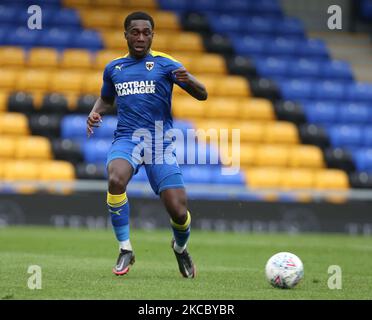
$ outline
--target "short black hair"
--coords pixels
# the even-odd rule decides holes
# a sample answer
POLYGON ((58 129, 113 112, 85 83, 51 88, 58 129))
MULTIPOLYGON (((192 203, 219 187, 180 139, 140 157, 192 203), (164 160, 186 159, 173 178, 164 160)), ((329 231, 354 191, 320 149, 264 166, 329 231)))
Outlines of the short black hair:
POLYGON ((154 29, 154 21, 152 17, 148 14, 144 12, 138 11, 139 12, 134 12, 130 14, 125 18, 124 25, 125 30, 127 30, 129 28, 131 21, 136 20, 146 20, 150 22, 152 29, 154 29))

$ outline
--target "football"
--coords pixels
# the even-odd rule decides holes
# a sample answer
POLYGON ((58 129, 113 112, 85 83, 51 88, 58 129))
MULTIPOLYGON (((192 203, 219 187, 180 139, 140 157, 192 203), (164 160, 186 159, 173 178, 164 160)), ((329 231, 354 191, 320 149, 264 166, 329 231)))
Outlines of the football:
POLYGON ((277 288, 292 288, 296 286, 304 276, 304 269, 303 264, 299 257, 292 253, 286 252, 279 252, 271 257, 267 262, 265 267, 265 271, 267 280, 271 283, 271 285, 277 288))

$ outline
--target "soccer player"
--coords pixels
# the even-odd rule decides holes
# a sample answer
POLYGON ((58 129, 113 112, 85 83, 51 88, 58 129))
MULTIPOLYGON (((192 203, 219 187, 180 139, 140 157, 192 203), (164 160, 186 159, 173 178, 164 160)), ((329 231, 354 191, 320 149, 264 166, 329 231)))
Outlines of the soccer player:
MULTIPOLYGON (((124 34, 128 45, 129 53, 122 57, 115 59, 106 66, 103 75, 103 84, 101 93, 87 119, 87 132, 89 137, 93 132, 93 127, 99 127, 103 115, 112 107, 115 99, 118 111, 118 123, 113 142, 107 158, 108 182, 107 205, 116 237, 119 243, 120 253, 112 273, 119 275, 126 274, 136 259, 130 242, 129 231, 129 219, 130 209, 126 191, 128 183, 142 165, 144 166, 152 189, 160 198, 170 216, 170 224, 173 232, 172 245, 182 277, 193 278, 196 273, 195 266, 186 248, 190 233, 191 214, 187 209, 187 199, 182 174, 173 152, 163 152, 163 156, 174 158, 173 164, 168 159, 162 163, 158 161, 158 155, 154 155, 155 144, 154 139, 156 130, 162 130, 164 134, 168 130, 172 128, 171 103, 173 84, 175 83, 195 98, 199 100, 207 100, 207 89, 183 67, 181 63, 164 53, 151 50, 152 40, 154 36, 154 22, 152 17, 143 12, 134 12, 127 16, 124 22, 124 34), (151 133, 151 145, 144 143, 143 152, 139 154, 134 152, 143 140, 136 139, 134 133, 142 129, 151 133), (150 161, 144 161, 144 153, 151 155, 150 161)), ((171 142, 163 141, 162 151, 167 149, 171 142)))

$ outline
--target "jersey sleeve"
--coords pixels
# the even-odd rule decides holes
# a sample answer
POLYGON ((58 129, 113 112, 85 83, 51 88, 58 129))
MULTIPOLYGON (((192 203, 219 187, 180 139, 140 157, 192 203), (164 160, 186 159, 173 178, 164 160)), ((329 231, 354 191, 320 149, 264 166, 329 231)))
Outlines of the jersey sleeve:
POLYGON ((101 90, 101 97, 115 97, 116 93, 115 88, 113 84, 112 80, 110 76, 110 72, 108 66, 106 66, 104 71, 103 74, 103 84, 101 90))
POLYGON ((169 60, 169 65, 167 66, 168 74, 168 75, 173 83, 175 83, 181 87, 183 88, 187 86, 186 85, 185 83, 182 83, 176 80, 176 78, 173 72, 179 68, 183 67, 183 65, 179 62, 175 60, 169 60))

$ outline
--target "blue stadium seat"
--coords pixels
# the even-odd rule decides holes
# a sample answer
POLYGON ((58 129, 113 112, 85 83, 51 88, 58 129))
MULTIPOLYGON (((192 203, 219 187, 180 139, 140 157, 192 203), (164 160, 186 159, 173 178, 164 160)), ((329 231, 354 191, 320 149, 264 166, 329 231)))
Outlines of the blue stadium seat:
POLYGON ((313 81, 291 80, 287 80, 289 81, 282 81, 279 85, 282 96, 284 99, 291 100, 311 99, 315 96, 313 96, 314 90, 314 85, 313 81))
POLYGON ((236 173, 238 174, 230 175, 222 175, 222 167, 220 166, 213 166, 214 170, 213 179, 212 178, 212 183, 216 184, 220 184, 239 185, 245 185, 245 178, 243 173, 241 172, 236 173))
POLYGON ((363 145, 367 147, 371 147, 372 149, 372 127, 370 126, 368 126, 363 129, 363 145))
POLYGON ((109 139, 93 139, 87 141, 82 145, 82 149, 85 162, 94 163, 105 163, 107 158, 107 154, 113 142, 109 139))
MULTIPOLYGON (((243 20, 241 24, 241 28, 246 32, 254 36, 255 35, 265 34, 269 35, 272 34, 275 29, 276 24, 275 26, 276 21, 257 16, 252 16, 254 17, 248 17, 243 20)), ((229 4, 231 3, 229 2, 225 2, 229 4)))
POLYGON ((85 115, 68 115, 64 116, 61 122, 61 137, 64 138, 74 139, 85 138, 87 134, 86 129, 86 124, 87 116, 85 115))
POLYGON ((199 12, 203 12, 220 11, 218 8, 219 1, 217 0, 200 0, 196 1, 189 1, 189 3, 188 5, 190 10, 193 11, 199 12))
POLYGON ((276 21, 274 30, 277 36, 280 37, 294 36, 299 38, 300 39, 304 39, 305 37, 305 30, 303 22, 300 19, 296 18, 287 18, 277 21, 276 21))
POLYGON ((189 1, 187 0, 158 0, 159 9, 160 8, 164 10, 175 11, 179 13, 181 13, 188 10, 189 8, 189 1))
POLYGON ((261 0, 259 1, 250 1, 251 6, 250 10, 258 14, 276 16, 280 17, 283 14, 278 0, 261 0))
POLYGON ((323 124, 334 124, 337 116, 338 109, 336 104, 329 102, 308 102, 303 104, 303 108, 308 122, 310 123, 323 124))
POLYGON ((71 46, 77 48, 82 48, 92 50, 98 50, 103 48, 103 42, 101 36, 99 32, 94 30, 82 30, 80 31, 75 33, 72 38, 71 42, 71 46))
POLYGON ((355 101, 368 102, 372 101, 372 84, 368 83, 358 82, 354 82, 356 83, 350 83, 347 87, 347 95, 350 101, 355 101))
POLYGON ((21 11, 22 7, 15 5, 6 5, 2 4, 1 6, 0 4, 0 20, 1 24, 7 24, 5 23, 14 24, 17 20, 17 18, 19 14, 21 11))
POLYGON ((303 41, 290 40, 284 37, 277 37, 268 43, 267 49, 265 50, 268 54, 273 55, 298 56, 298 51, 301 46, 303 41))
MULTIPOLYGON (((77 10, 68 8, 64 8, 59 10, 55 12, 53 16, 52 15, 53 19, 54 20, 49 23, 51 25, 64 27, 77 28, 81 28, 81 23, 79 14, 77 10)), ((43 12, 43 23, 44 21, 44 10, 43 12)))
POLYGON ((354 147, 361 146, 363 137, 362 132, 363 134, 361 126, 351 125, 336 125, 328 128, 329 138, 333 147, 354 147))
POLYGON ((40 40, 40 45, 46 47, 52 47, 60 49, 63 49, 67 47, 71 47, 72 41, 73 35, 74 37, 74 32, 69 31, 65 30, 62 28, 52 28, 50 29, 45 31, 44 30, 40 40))
POLYGON ((311 59, 298 59, 300 60, 296 60, 289 63, 289 74, 291 77, 298 78, 306 78, 308 79, 315 78, 319 77, 321 70, 321 68, 320 63, 311 59))
POLYGON ((352 153, 356 169, 358 171, 372 172, 372 148, 362 148, 360 149, 354 150, 352 153))
POLYGON ((335 100, 344 101, 346 97, 345 90, 345 84, 339 82, 329 81, 325 80, 327 81, 319 81, 315 84, 314 91, 314 97, 315 99, 324 100, 335 100))
POLYGON ((305 41, 298 47, 300 55, 302 55, 308 57, 316 57, 329 58, 329 54, 328 49, 324 41, 319 39, 309 39, 305 41))
POLYGON ((345 61, 335 60, 330 60, 332 61, 323 62, 320 69, 322 77, 327 79, 344 80, 353 80, 353 76, 351 67, 349 63, 345 61))
POLYGON ((232 43, 236 53, 240 55, 242 55, 255 56, 253 55, 260 56, 265 50, 267 45, 267 41, 262 38, 260 38, 249 36, 240 37, 233 36, 235 37, 231 37, 232 43))
POLYGON ((239 30, 241 30, 241 19, 232 15, 225 14, 221 15, 217 14, 207 14, 207 19, 208 17, 209 24, 212 30, 213 31, 217 33, 233 33, 239 30))
MULTIPOLYGON (((217 10, 222 13, 223 12, 227 12, 237 14, 246 14, 252 12, 252 5, 250 1, 244 0, 231 0, 229 1, 217 1, 216 6, 217 10)), ((197 2, 199 1, 194 1, 197 2)))
MULTIPOLYGON (((0 26, 0 45, 5 45, 9 44, 8 40, 9 35, 12 31, 13 30, 13 26, 11 25, 5 25, 5 24, 0 26)), ((11 38, 9 40, 10 41, 13 39, 11 38)))
POLYGON ((339 107, 338 116, 338 122, 346 124, 353 124, 351 123, 360 124, 365 124, 369 122, 370 120, 370 113, 369 109, 370 109, 367 105, 351 103, 346 104, 339 107))
POLYGON ((19 27, 14 30, 8 30, 10 31, 5 39, 4 38, 5 43, 10 45, 28 47, 26 48, 32 47, 38 44, 39 42, 40 37, 42 36, 43 32, 42 30, 31 30, 26 27, 19 27))
MULTIPOLYGON (((50 26, 54 19, 54 15, 57 13, 58 9, 54 8, 42 8, 42 28, 45 29, 45 28, 50 26)), ((27 28, 28 22, 28 21, 31 15, 29 14, 26 5, 25 7, 21 7, 13 23, 19 26, 26 26, 27 28)))
POLYGON ((268 58, 256 59, 255 62, 256 70, 260 76, 270 77, 283 76, 287 76, 289 72, 288 73, 290 64, 291 65, 288 60, 278 58, 274 57, 266 57, 268 58))

